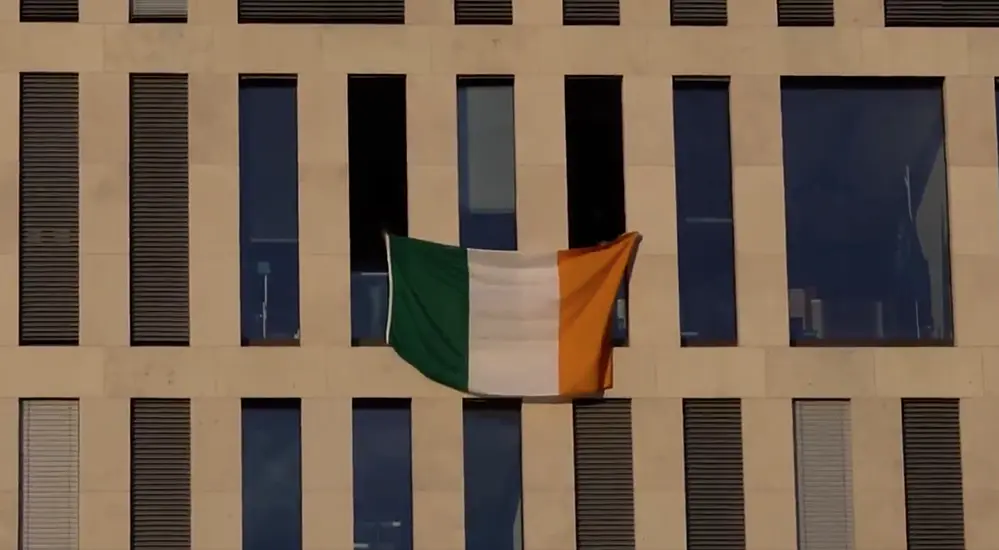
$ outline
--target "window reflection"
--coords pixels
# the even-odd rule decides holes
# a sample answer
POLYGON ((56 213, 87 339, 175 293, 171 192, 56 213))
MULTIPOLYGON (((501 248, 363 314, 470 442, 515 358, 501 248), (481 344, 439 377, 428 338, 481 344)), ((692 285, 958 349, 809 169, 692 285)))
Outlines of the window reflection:
POLYGON ((354 549, 375 550, 412 550, 411 408, 409 400, 397 399, 355 399, 353 409, 353 453, 354 549))
POLYGON ((942 90, 940 79, 848 79, 784 78, 782 96, 790 325, 792 344, 901 345, 919 343, 951 343, 953 338, 951 302, 942 90))
POLYGON ((465 537, 467 550, 520 550, 522 546, 522 507, 521 424, 520 403, 516 401, 494 400, 465 400, 463 417, 465 500, 465 537))

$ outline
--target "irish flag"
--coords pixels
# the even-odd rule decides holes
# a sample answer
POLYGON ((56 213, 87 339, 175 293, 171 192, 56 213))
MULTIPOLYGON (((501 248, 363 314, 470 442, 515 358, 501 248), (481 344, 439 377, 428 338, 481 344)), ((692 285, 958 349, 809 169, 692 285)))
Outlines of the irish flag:
POLYGON ((590 248, 537 253, 467 249, 404 237, 387 235, 390 288, 387 340, 399 356, 430 379, 463 392, 495 396, 548 397, 596 393, 612 386, 610 327, 617 293, 641 237, 631 232, 610 243, 590 248))

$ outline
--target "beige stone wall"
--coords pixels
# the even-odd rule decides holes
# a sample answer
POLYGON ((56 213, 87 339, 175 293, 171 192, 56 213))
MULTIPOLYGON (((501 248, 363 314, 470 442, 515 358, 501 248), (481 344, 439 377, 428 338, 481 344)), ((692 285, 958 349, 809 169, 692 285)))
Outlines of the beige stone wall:
MULTIPOLYGON (((350 396, 413 396, 415 534, 419 549, 463 549, 460 396, 427 382, 384 349, 349 349, 345 94, 347 73, 406 73, 408 77, 410 149, 410 211, 413 235, 451 242, 457 239, 454 74, 515 74, 519 240, 525 250, 566 244, 563 74, 624 74, 628 220, 646 237, 633 279, 632 348, 618 350, 616 396, 634 397, 637 542, 642 550, 680 550, 685 545, 680 400, 681 396, 744 397, 747 544, 753 550, 792 550, 795 546, 791 397, 853 397, 857 549, 905 549, 898 399, 902 396, 961 396, 968 549, 994 550, 999 531, 999 447, 995 436, 999 383, 999 198, 993 77, 999 73, 999 32, 992 30, 884 29, 879 0, 837 0, 835 28, 776 28, 774 0, 732 0, 727 28, 669 28, 667 0, 623 0, 620 28, 560 27, 560 0, 514 0, 514 27, 451 27, 451 0, 407 0, 407 27, 237 26, 234 0, 191 0, 190 25, 127 25, 128 0, 82 0, 81 24, 18 24, 17 0, 0 0, 0 439, 0 548, 14 548, 17 529, 17 397, 81 397, 81 549, 124 550, 128 547, 128 400, 132 396, 180 396, 193 398, 193 541, 200 550, 237 550, 240 546, 239 397, 302 396, 304 539, 307 550, 352 549, 350 396), (807 349, 787 347, 786 287, 778 79, 780 75, 945 75, 956 349, 807 349), (19 71, 81 72, 81 347, 72 349, 17 348, 17 188, 19 71), (127 78, 129 71, 190 73, 191 243, 191 349, 128 349, 127 78), (237 74, 269 72, 299 74, 302 348, 239 348, 237 74), (731 75, 733 179, 740 348, 679 348, 671 98, 672 75, 731 75)), ((568 405, 524 406, 525 549, 570 550, 574 542, 571 416, 568 405)))

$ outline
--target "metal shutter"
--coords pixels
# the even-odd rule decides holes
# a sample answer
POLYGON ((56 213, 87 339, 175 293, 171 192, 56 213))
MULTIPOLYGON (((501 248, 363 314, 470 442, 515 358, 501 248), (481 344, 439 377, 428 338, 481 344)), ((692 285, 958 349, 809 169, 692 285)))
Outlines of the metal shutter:
POLYGON ((794 419, 798 532, 799 550, 853 550, 852 462, 851 455, 850 404, 848 400, 797 400, 794 404, 794 419))
POLYGON ((133 345, 186 345, 189 341, 189 249, 188 122, 188 88, 187 75, 178 74, 144 75, 131 75, 130 226, 131 316, 131 337, 133 345))
POLYGON ((726 0, 671 0, 670 6, 671 18, 671 25, 678 26, 727 26, 727 7, 726 0))
POLYGON ((999 0, 884 0, 885 26, 916 27, 999 27, 999 0))
POLYGON ((31 399, 21 401, 20 530, 20 550, 73 550, 78 548, 79 496, 79 412, 77 400, 31 399))
POLYGON ((512 0, 454 0, 455 24, 460 25, 513 25, 512 0))
POLYGON ((959 399, 902 399, 902 419, 908 550, 964 550, 963 490, 960 441, 959 399))
POLYGON ((191 456, 190 399, 132 399, 131 440, 131 533, 133 550, 189 550, 191 546, 191 456))
POLYGON ((563 0, 563 25, 620 25, 620 0, 563 0))
POLYGON ((834 11, 833 0, 777 0, 778 26, 834 26, 834 11))
POLYGON ((78 22, 79 18, 79 0, 21 0, 20 5, 20 22, 78 22))
POLYGON ((238 13, 239 23, 327 24, 405 24, 405 0, 238 0, 238 13))
POLYGON ((635 549, 635 530, 631 403, 629 399, 580 400, 573 403, 577 550, 635 549))
POLYGON ((19 267, 20 275, 19 295, 20 341, 22 345, 77 345, 79 330, 79 189, 78 75, 67 73, 27 73, 21 75, 19 267))
POLYGON ((745 525, 741 405, 740 399, 705 399, 684 399, 683 413, 687 533, 687 550, 745 550, 745 525))
POLYGON ((163 23, 184 23, 187 19, 187 0, 131 0, 130 21, 134 23, 148 22, 163 23))

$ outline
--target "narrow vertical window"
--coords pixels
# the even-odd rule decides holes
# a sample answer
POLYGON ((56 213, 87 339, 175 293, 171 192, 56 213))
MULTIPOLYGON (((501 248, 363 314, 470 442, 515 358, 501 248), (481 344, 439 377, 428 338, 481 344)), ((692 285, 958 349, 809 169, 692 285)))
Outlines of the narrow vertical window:
POLYGON ((353 421, 354 548, 390 548, 394 550, 413 550, 411 403, 408 399, 355 399, 353 405, 353 421))
POLYGON ((497 250, 517 250, 514 110, 513 77, 458 77, 458 158, 460 243, 462 247, 497 250))
POLYGON ((77 345, 79 341, 79 102, 79 79, 76 73, 22 73, 20 84, 21 106, 20 110, 19 255, 19 337, 21 345, 77 345))
POLYGON ((302 550, 301 411, 301 399, 242 399, 242 550, 302 550))
POLYGON ((189 399, 160 399, 145 398, 131 400, 131 550, 187 549, 191 544, 191 431, 189 399))
POLYGON ((522 512, 521 410, 520 401, 494 399, 486 400, 466 399, 463 404, 463 430, 465 525, 465 550, 517 550, 523 548, 522 512))
POLYGON ((675 154, 681 342, 684 346, 735 345, 737 340, 736 303, 729 111, 729 87, 727 79, 676 78, 674 82, 674 114, 675 154))
POLYGON ((239 96, 239 139, 241 295, 242 345, 296 346, 299 339, 298 168, 296 78, 290 77, 241 78, 239 96))
POLYGON ((635 515, 631 403, 630 399, 605 399, 601 400, 580 400, 573 403, 574 452, 576 505, 576 534, 578 550, 603 550, 611 548, 635 548, 635 515))
MULTIPOLYGON (((593 246, 616 239, 626 231, 624 192, 624 174, 622 80, 620 76, 567 76, 564 83, 567 180, 568 226, 569 246, 573 248, 593 246)), ((627 280, 622 285, 613 316, 612 333, 615 345, 627 346, 627 280)))
POLYGON ((850 402, 846 400, 795 400, 793 405, 795 449, 798 550, 850 550, 854 549, 850 402))
POLYGON ((348 127, 351 294, 351 320, 352 346, 384 345, 388 305, 388 267, 384 236, 385 232, 403 236, 408 234, 406 109, 406 81, 403 75, 350 75, 348 79, 348 127))
POLYGON ((79 545, 79 401, 74 399, 23 399, 20 408, 20 550, 77 550, 79 545))
POLYGON ((130 0, 130 23, 187 23, 187 0, 130 0))
POLYGON ((188 345, 190 329, 189 308, 189 234, 188 77, 184 74, 132 74, 131 78, 129 203, 130 207, 130 316, 132 345, 188 345))
POLYGON ((79 0, 20 0, 20 22, 41 22, 74 23, 79 22, 79 0))

